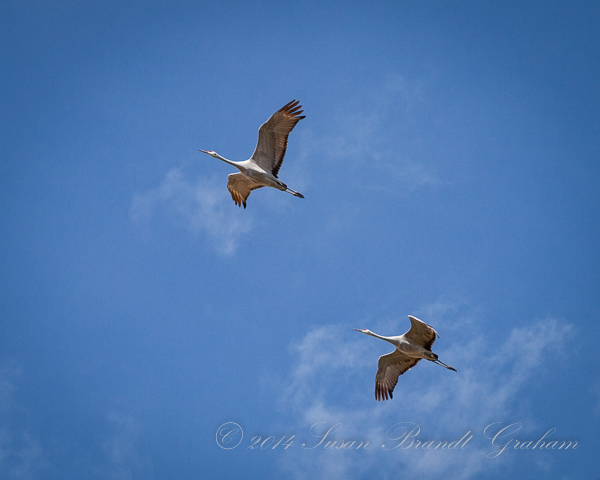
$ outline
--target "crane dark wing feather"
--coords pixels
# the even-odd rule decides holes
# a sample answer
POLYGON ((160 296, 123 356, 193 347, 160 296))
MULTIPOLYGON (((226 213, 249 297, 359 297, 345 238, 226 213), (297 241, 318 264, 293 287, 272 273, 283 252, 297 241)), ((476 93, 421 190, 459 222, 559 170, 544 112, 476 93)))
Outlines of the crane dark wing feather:
POLYGON ((414 316, 408 315, 411 322, 411 328, 404 336, 410 341, 427 349, 430 350, 435 340, 439 336, 435 329, 414 316))
POLYGON ((298 122, 298 121, 306 117, 299 115, 303 112, 302 107, 297 100, 293 100, 287 104, 275 113, 260 127, 257 146, 251 158, 263 169, 277 177, 287 149, 288 136, 298 122))
POLYGON ((236 205, 246 207, 246 201, 251 192, 256 189, 260 188, 264 185, 257 183, 252 179, 238 172, 238 173, 229 174, 227 187, 236 205))
POLYGON ((399 376, 413 367, 419 362, 420 358, 409 357, 395 349, 394 352, 384 355, 379 358, 375 389, 375 397, 377 401, 384 401, 393 398, 393 391, 397 383, 399 376))

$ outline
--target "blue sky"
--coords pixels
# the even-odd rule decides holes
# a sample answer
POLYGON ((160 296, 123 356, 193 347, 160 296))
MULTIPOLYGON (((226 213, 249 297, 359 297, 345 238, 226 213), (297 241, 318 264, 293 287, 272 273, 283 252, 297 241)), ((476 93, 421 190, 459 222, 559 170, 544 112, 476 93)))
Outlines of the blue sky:
POLYGON ((0 6, 0 151, 0 477, 10 479, 193 479, 200 478, 457 479, 598 479, 597 429, 600 413, 597 339, 600 313, 600 87, 600 8, 596 2, 319 2, 6 2, 0 6), (235 206, 225 186, 230 167, 197 151, 215 150, 229 159, 244 160, 253 152, 259 125, 294 97, 302 102, 306 116, 293 131, 279 178, 305 195, 304 201, 270 188, 252 193, 246 211, 235 206), (351 330, 365 327, 385 336, 405 333, 410 313, 433 325, 441 335, 433 349, 457 374, 424 361, 400 378, 392 402, 374 401, 374 379, 378 356, 390 352, 390 345, 351 330), (503 440, 536 441, 552 428, 551 440, 580 442, 576 450, 506 450, 500 454, 483 432, 489 424, 523 426, 503 440), (382 449, 397 424, 420 426, 420 440, 454 441, 471 431, 473 438, 463 450, 382 449), (308 448, 336 424, 331 440, 370 442, 362 451, 308 448), (245 434, 238 448, 225 450, 216 441, 221 425, 237 423, 245 434), (252 438, 292 437, 290 448, 251 449, 252 438))

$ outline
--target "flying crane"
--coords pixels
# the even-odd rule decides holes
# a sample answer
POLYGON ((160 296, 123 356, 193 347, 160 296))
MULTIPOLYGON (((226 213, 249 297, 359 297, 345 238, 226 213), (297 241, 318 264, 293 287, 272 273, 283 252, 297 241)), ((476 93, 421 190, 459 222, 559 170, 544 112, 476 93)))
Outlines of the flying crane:
POLYGON ((236 205, 246 207, 247 198, 253 190, 267 186, 281 190, 300 198, 305 198, 302 194, 291 189, 277 178, 287 148, 288 136, 298 122, 305 117, 300 115, 303 111, 299 101, 292 100, 270 117, 259 129, 258 142, 255 150, 250 159, 243 161, 232 161, 223 157, 214 151, 200 151, 225 162, 237 168, 240 172, 229 174, 227 187, 236 205))
POLYGON ((411 322, 411 330, 400 336, 387 337, 376 334, 367 329, 353 329, 362 333, 387 341, 395 346, 394 351, 379 358, 376 376, 375 397, 378 402, 393 398, 393 391, 398 381, 398 377, 413 367, 422 359, 426 359, 455 372, 454 368, 445 364, 439 360, 437 355, 431 351, 431 346, 439 335, 433 328, 414 316, 407 316, 411 322))

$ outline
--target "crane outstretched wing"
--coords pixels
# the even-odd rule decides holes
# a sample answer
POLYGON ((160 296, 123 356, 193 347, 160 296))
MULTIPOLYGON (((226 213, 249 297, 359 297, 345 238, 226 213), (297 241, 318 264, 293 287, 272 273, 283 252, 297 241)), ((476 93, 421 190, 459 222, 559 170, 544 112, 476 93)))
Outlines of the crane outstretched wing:
POLYGON ((375 397, 377 401, 383 401, 393 398, 393 391, 398 381, 398 377, 418 363, 421 358, 415 358, 409 357, 395 349, 394 352, 381 356, 378 362, 378 368, 376 376, 375 397))
POLYGON ((435 340, 439 335, 434 328, 413 316, 409 315, 409 318, 411 322, 411 328, 404 336, 410 341, 427 349, 430 350, 435 340))
POLYGON ((298 122, 298 121, 306 117, 299 115, 303 112, 299 101, 293 100, 273 114, 259 129, 258 143, 252 157, 257 164, 266 171, 272 173, 276 178, 280 168, 287 148, 288 136, 298 122))
POLYGON ((239 173, 228 174, 228 180, 227 187, 236 205, 246 207, 246 201, 252 190, 260 188, 263 186, 250 178, 238 172, 239 173))

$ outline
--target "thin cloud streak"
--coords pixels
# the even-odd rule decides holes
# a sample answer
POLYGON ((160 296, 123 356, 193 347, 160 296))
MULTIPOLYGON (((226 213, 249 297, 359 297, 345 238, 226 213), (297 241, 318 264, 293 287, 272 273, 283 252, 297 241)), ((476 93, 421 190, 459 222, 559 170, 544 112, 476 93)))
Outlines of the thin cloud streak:
POLYGON ((149 479, 153 478, 152 467, 152 463, 149 452, 146 452, 140 449, 140 428, 131 417, 122 413, 117 413, 113 412, 108 414, 107 420, 113 430, 112 434, 103 444, 103 449, 107 458, 107 477, 117 480, 129 480, 135 478, 142 478, 149 479))
POLYGON ((252 229, 252 221, 250 216, 244 211, 245 216, 241 217, 237 208, 232 208, 231 199, 221 179, 209 179, 201 178, 195 184, 185 179, 180 169, 174 168, 169 171, 159 187, 144 193, 134 195, 130 210, 131 219, 139 226, 148 225, 157 212, 161 212, 177 224, 197 235, 203 234, 208 237, 216 250, 225 255, 232 255, 236 250, 239 244, 239 237, 252 229))

